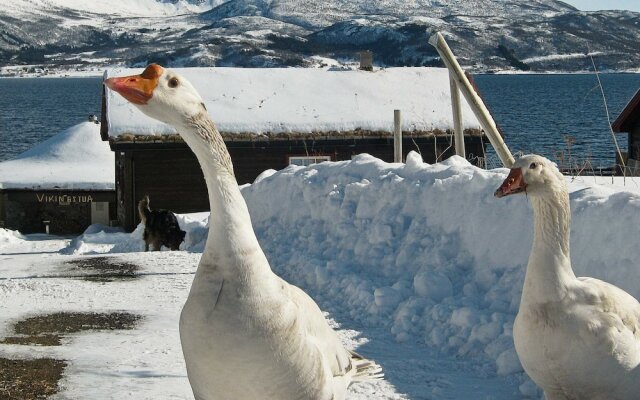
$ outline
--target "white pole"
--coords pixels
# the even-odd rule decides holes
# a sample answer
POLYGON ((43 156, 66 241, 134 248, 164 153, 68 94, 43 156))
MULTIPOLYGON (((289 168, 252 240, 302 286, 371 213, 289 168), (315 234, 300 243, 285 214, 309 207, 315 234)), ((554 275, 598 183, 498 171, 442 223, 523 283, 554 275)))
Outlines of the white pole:
POLYGON ((462 110, 459 90, 454 77, 450 71, 450 87, 454 129, 454 139, 456 154, 461 157, 466 158, 463 123, 462 116, 462 110))
POLYGON ((491 115, 481 99, 475 91, 442 35, 438 32, 430 37, 429 43, 435 47, 447 67, 454 78, 457 86, 460 90, 480 123, 482 128, 489 139, 497 154, 505 167, 511 167, 514 162, 514 158, 503 140, 491 115))
POLYGON ((399 163, 403 162, 402 158, 403 154, 402 149, 402 137, 401 114, 401 110, 394 110, 394 162, 399 163))

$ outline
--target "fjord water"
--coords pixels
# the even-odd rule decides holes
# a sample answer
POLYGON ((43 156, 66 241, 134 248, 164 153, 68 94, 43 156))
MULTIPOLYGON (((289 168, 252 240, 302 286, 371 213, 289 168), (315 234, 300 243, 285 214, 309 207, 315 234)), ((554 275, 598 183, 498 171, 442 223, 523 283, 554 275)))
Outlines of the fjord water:
POLYGON ((96 77, 89 78, 6 78, 0 79, 0 161, 11 159, 26 150, 67 128, 86 120, 90 114, 100 116, 102 82, 102 78, 96 77))
MULTIPOLYGON (((557 153, 563 150, 567 153, 567 136, 572 137, 574 141, 571 146, 572 155, 581 160, 590 158, 595 168, 611 166, 614 162, 614 148, 600 91, 595 74, 548 74, 544 75, 476 75, 475 80, 488 106, 505 135, 505 141, 513 152, 540 153, 556 161, 557 153)), ((36 78, 0 79, 0 161, 10 159, 59 132, 86 119, 91 114, 99 115, 101 104, 101 77, 86 78, 36 78)), ((640 74, 600 74, 612 119, 616 118, 624 106, 640 86, 640 74)), ((620 146, 624 150, 627 144, 626 135, 618 135, 620 146)), ((390 119, 394 115, 390 109, 390 119)))
MULTIPOLYGON (((615 146, 611 135, 603 98, 596 74, 501 75, 480 75, 473 77, 497 123, 505 135, 505 141, 513 153, 520 152, 541 154, 554 161, 560 163, 559 152, 563 151, 565 160, 568 156, 568 141, 575 140, 571 145, 571 154, 579 163, 589 159, 594 168, 609 167, 615 163, 615 146)), ((640 87, 640 74, 600 74, 612 123, 640 87)), ((625 151, 627 147, 627 135, 618 134, 617 139, 621 150, 625 151)))

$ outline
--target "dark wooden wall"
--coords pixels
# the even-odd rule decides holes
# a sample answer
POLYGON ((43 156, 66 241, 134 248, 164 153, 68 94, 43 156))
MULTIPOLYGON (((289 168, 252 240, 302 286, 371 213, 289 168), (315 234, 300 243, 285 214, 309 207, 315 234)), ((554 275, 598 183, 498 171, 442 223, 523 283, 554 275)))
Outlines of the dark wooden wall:
POLYGON ((155 209, 169 209, 175 212, 184 213, 203 211, 209 209, 206 188, 202 172, 195 156, 186 145, 180 146, 156 146, 141 148, 131 148, 116 150, 116 188, 118 207, 118 220, 128 230, 132 230, 139 222, 137 210, 137 205, 144 195, 149 195, 151 207, 155 209))
POLYGON ((45 233, 44 219, 50 221, 50 234, 80 234, 91 224, 91 201, 87 200, 89 195, 93 201, 109 203, 109 220, 116 219, 115 195, 113 191, 84 191, 62 190, 9 190, 0 191, 2 205, 0 209, 0 219, 2 227, 19 231, 23 233, 45 233), (58 202, 59 196, 67 196, 74 199, 74 201, 58 202), (53 199, 48 202, 46 198, 53 199))
MULTIPOLYGON (((209 209, 206 187, 202 172, 195 156, 184 143, 114 143, 112 147, 116 153, 116 183, 118 206, 118 219, 127 231, 132 231, 139 222, 137 211, 137 204, 144 195, 148 193, 152 209, 168 209, 177 213, 186 213, 204 211, 209 209)), ((226 142, 233 162, 236 178, 239 184, 250 183, 263 171, 269 169, 282 169, 288 166, 288 157, 298 155, 329 155, 334 161, 351 159, 355 154, 368 153, 388 162, 393 162, 393 140, 385 138, 353 138, 351 139, 339 139, 248 141, 226 142)), ((439 137, 434 144, 434 137, 405 137, 403 141, 403 151, 405 158, 410 150, 420 151, 425 162, 432 163, 436 162, 436 152, 440 161, 456 153, 447 138, 439 137)), ((480 137, 468 135, 465 139, 468 158, 472 160, 484 154, 480 137)))
POLYGON ((628 134, 628 150, 629 158, 637 160, 640 160, 640 122, 632 128, 628 134))

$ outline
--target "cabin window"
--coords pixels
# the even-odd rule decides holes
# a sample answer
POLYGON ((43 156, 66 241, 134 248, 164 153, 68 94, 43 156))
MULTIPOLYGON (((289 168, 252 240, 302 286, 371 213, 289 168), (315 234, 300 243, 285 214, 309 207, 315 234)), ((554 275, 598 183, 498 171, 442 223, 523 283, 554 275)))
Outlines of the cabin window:
POLYGON ((331 161, 331 156, 315 155, 317 156, 289 156, 289 165, 306 166, 319 163, 326 161, 331 161))

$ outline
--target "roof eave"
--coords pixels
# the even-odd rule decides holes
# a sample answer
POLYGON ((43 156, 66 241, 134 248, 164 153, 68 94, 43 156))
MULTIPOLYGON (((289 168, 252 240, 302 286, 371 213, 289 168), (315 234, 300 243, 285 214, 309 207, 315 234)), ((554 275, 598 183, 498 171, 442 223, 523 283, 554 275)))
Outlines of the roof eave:
MULTIPOLYGON (((281 133, 274 133, 270 132, 262 134, 247 132, 242 133, 220 132, 225 142, 262 141, 269 141, 317 139, 346 140, 357 139, 380 138, 393 138, 393 132, 358 129, 346 132, 330 131, 324 132, 318 131, 305 133, 301 132, 281 133)), ((124 143, 182 143, 183 141, 179 134, 167 135, 140 135, 128 133, 116 136, 111 136, 107 138, 111 144, 124 143)), ((452 135, 450 130, 435 129, 430 131, 404 131, 402 136, 410 138, 421 137, 443 136, 452 135)), ((480 128, 467 128, 464 132, 465 136, 481 136, 485 134, 480 128)))
POLYGON ((638 90, 627 104, 615 121, 613 122, 612 126, 613 132, 618 133, 629 132, 634 124, 640 116, 640 90, 638 90))

